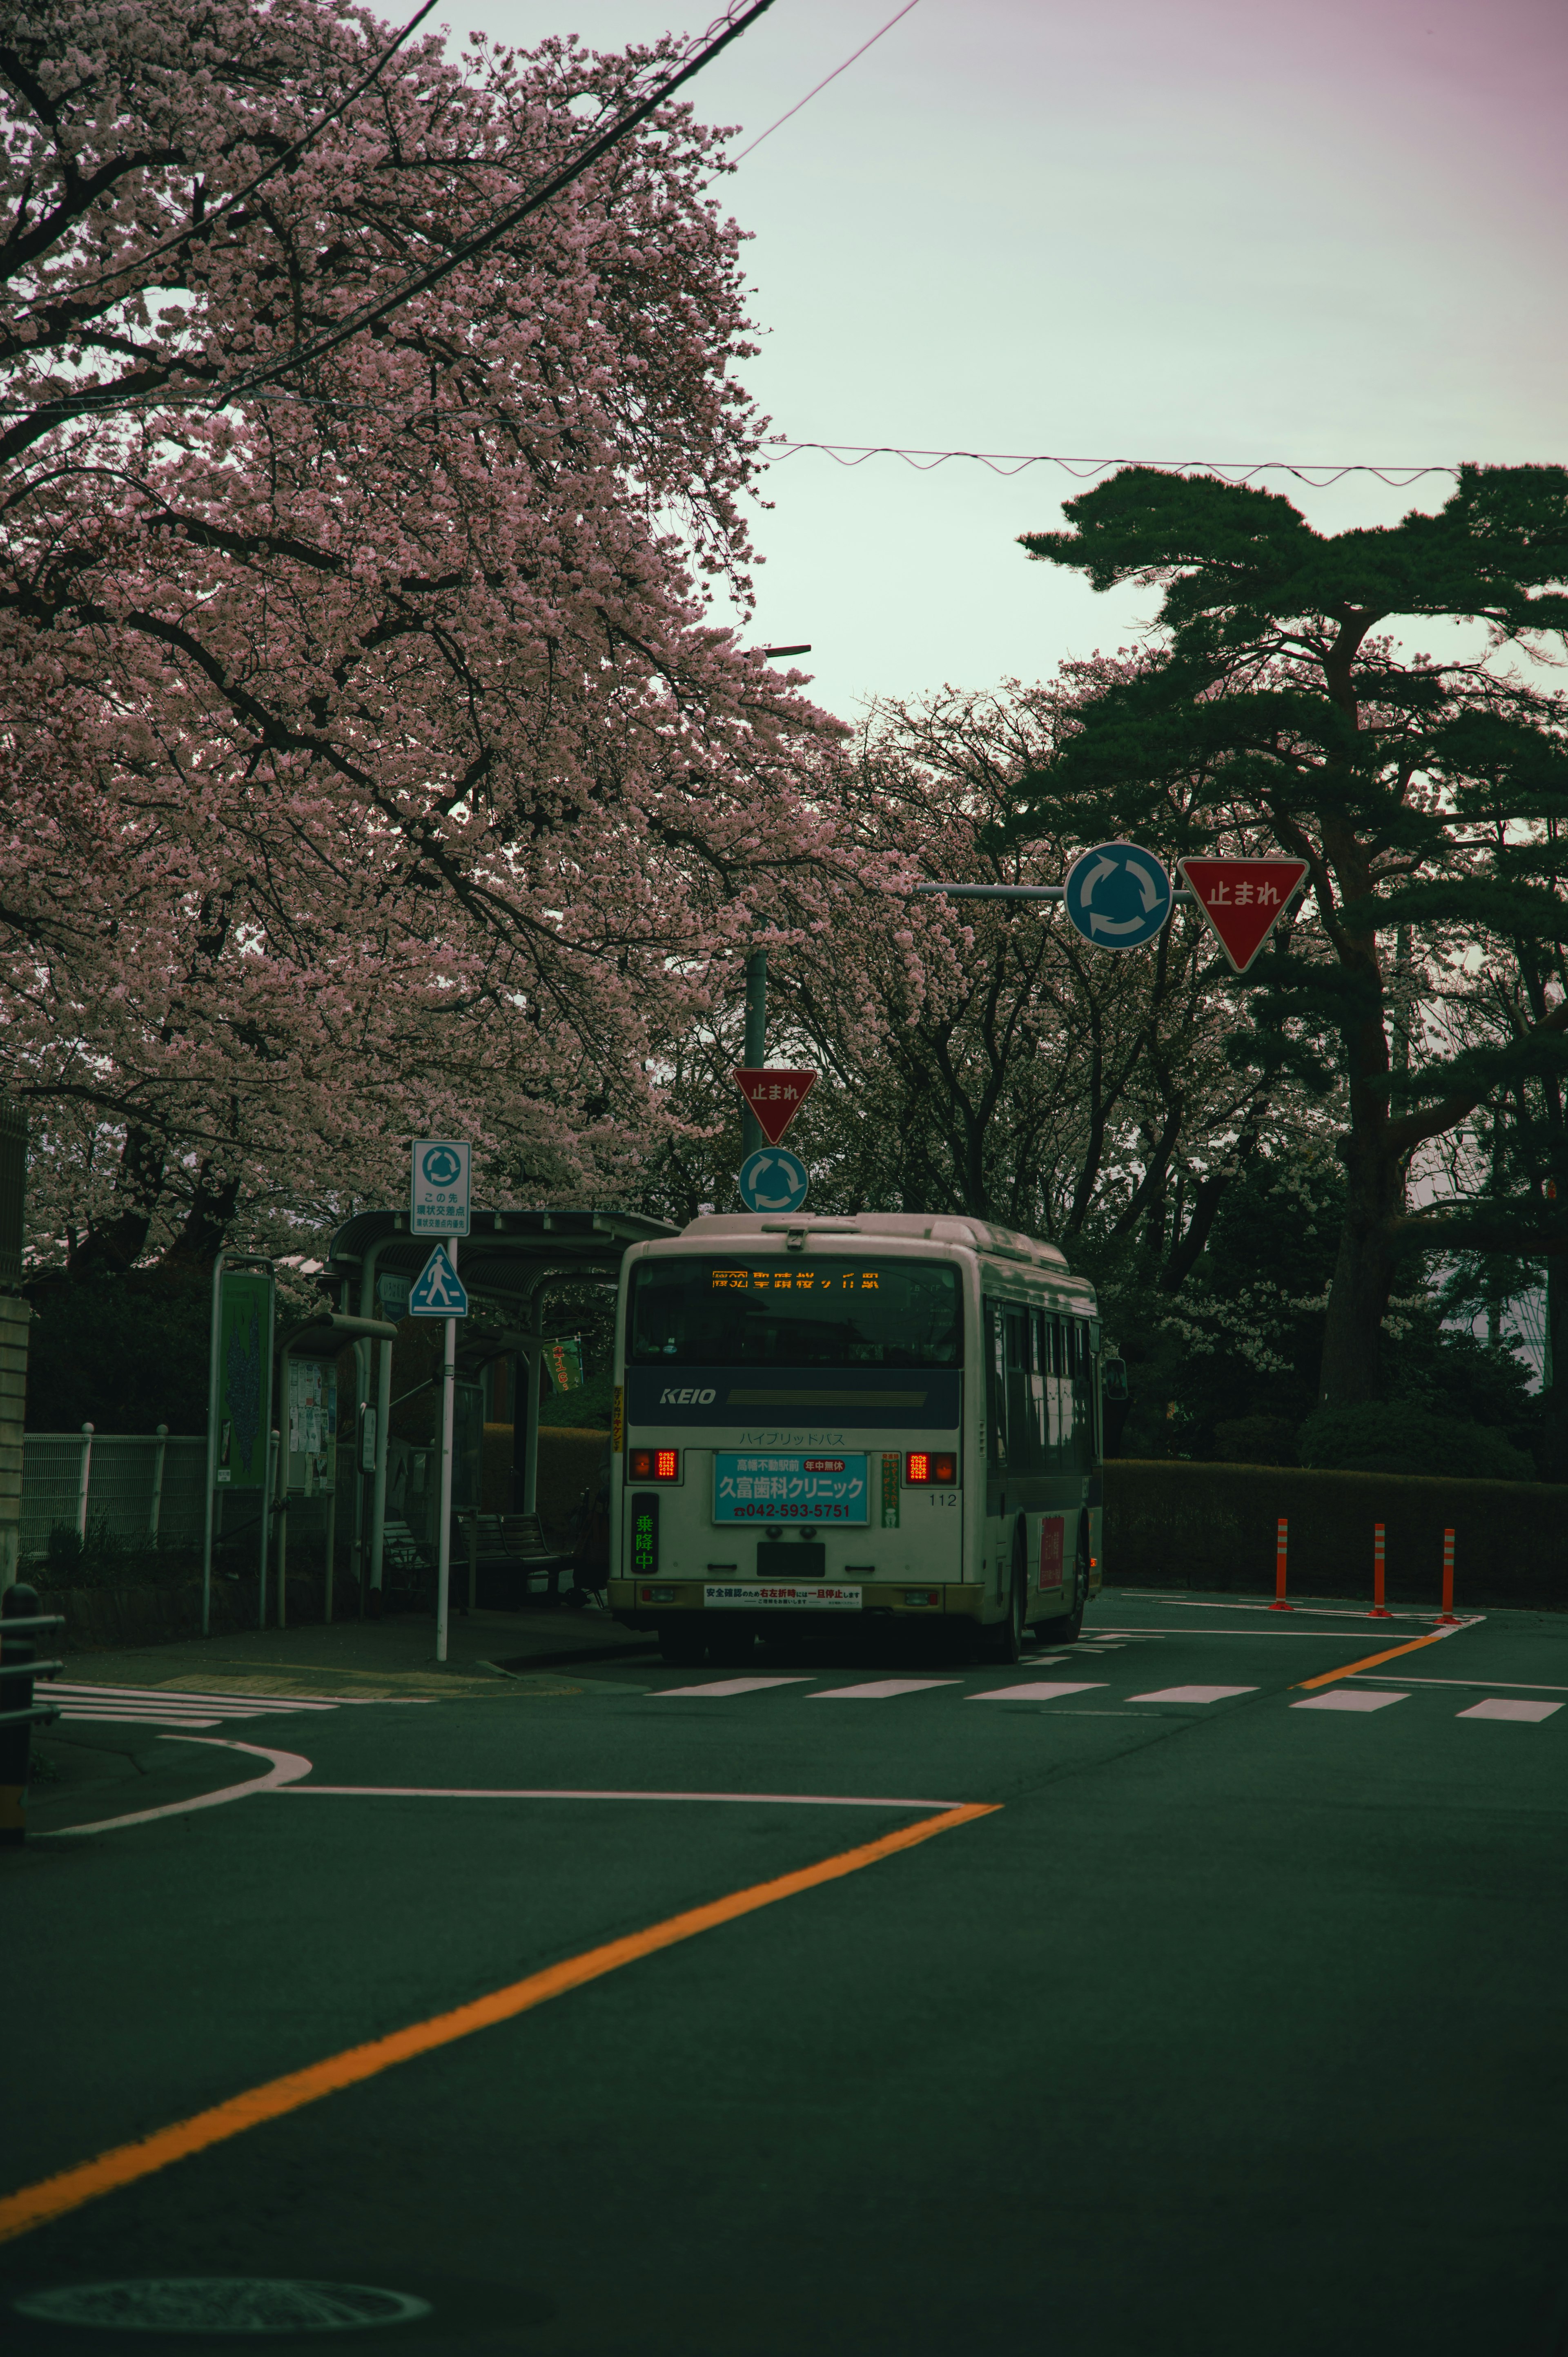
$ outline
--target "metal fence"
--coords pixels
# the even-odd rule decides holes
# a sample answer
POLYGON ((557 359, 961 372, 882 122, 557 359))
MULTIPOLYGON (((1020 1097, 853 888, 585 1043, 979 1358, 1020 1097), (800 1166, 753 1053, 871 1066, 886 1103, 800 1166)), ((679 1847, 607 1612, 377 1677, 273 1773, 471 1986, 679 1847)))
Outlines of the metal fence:
POLYGON ((205 1437, 168 1437, 163 1429, 152 1436, 99 1435, 88 1425, 76 1434, 25 1434, 20 1511, 20 1555, 43 1555, 52 1529, 62 1524, 84 1535, 90 1523, 104 1526, 113 1536, 130 1544, 159 1541, 199 1544, 204 1534, 205 1437))

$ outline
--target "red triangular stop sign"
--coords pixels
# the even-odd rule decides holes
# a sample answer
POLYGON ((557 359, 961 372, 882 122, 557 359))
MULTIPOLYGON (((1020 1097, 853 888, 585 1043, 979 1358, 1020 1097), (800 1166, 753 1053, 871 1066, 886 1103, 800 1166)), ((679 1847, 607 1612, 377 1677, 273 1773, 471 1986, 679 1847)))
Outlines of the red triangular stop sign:
POLYGON ((1176 863, 1236 973, 1243 973, 1255 958, 1291 896, 1307 872, 1307 863, 1301 859, 1192 857, 1176 863))
POLYGON ((819 1076, 815 1071, 778 1068, 755 1068, 734 1071, 734 1078, 746 1104, 756 1117, 769 1145, 778 1146, 819 1076))

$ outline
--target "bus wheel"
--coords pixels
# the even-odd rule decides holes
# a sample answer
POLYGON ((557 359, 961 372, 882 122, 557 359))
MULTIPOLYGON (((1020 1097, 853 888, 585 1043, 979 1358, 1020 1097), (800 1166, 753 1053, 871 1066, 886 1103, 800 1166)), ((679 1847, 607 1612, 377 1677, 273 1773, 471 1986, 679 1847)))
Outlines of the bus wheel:
POLYGON ((1006 1617, 1000 1625, 985 1629, 982 1635, 982 1651, 984 1660, 1004 1665, 1018 1663, 1022 1654, 1026 1603, 1027 1572, 1024 1518, 1020 1515, 1016 1527, 1006 1617))
POLYGON ((1081 1633, 1084 1613, 1089 1596, 1090 1573, 1087 1548, 1080 1518, 1080 1528, 1074 1566, 1072 1606, 1067 1614, 1042 1626, 1038 1632, 1041 1644, 1047 1646, 1065 1645, 1076 1641, 1081 1633))
POLYGON ((660 1626, 657 1632, 660 1650, 665 1661, 674 1666, 698 1666, 703 1663, 706 1650, 706 1633, 700 1618, 694 1614, 690 1620, 660 1626))

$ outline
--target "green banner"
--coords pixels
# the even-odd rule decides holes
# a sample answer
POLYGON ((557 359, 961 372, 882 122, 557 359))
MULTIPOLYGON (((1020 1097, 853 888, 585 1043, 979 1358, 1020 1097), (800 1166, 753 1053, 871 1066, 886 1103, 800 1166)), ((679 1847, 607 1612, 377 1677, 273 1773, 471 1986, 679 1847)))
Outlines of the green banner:
POLYGON ((577 1336, 556 1338, 546 1345, 546 1361, 554 1387, 559 1392, 567 1392, 582 1387, 584 1383, 581 1338, 577 1336))
POLYGON ((263 1276, 238 1272, 222 1275, 216 1395, 218 1424, 216 1484, 237 1490, 262 1490, 266 1478, 266 1422, 269 1405, 273 1311, 271 1282, 263 1276))

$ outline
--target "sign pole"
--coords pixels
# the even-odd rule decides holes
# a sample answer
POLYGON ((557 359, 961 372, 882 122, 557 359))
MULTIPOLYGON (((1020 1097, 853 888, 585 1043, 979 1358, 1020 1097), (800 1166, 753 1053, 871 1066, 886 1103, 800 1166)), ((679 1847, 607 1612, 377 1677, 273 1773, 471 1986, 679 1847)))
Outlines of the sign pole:
MULTIPOLYGON (((455 1405, 455 1369, 456 1318, 451 1316, 445 1320, 442 1372, 442 1412, 437 1563, 436 1661, 444 1663, 447 1658, 455 1405)), ((446 1250, 455 1269, 457 1262, 458 1241, 456 1235, 447 1238, 446 1250)))
POLYGON ((218 1436, 219 1370, 221 1338, 221 1308, 224 1254, 220 1248, 214 1259, 209 1337, 209 1369, 203 1564, 201 1631, 204 1638, 210 1634, 211 1573, 214 1533, 214 1501, 218 1436))
MULTIPOLYGON (((766 1050, 767 974, 767 951, 758 949, 748 953, 746 963, 745 1065, 749 1070, 762 1067, 766 1050)), ((760 1149, 766 1141, 756 1115, 747 1103, 743 1110, 743 1158, 760 1149)))

